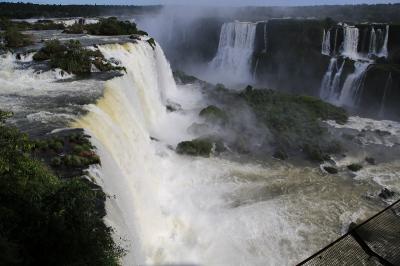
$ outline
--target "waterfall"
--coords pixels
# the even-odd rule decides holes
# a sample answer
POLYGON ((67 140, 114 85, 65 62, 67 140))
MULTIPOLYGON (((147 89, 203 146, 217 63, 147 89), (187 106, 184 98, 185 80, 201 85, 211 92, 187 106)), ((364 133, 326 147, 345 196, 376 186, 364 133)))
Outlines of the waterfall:
POLYGON ((263 35, 264 39, 264 48, 263 52, 266 53, 267 51, 267 21, 264 25, 264 37, 263 35))
POLYGON ((362 89, 364 80, 369 66, 370 66, 370 62, 355 62, 355 71, 347 77, 345 81, 339 97, 339 103, 342 105, 346 105, 353 106, 358 104, 362 93, 362 89))
POLYGON ((347 24, 344 28, 344 34, 343 49, 342 54, 347 57, 354 59, 358 59, 358 50, 359 34, 359 29, 353 26, 347 26, 347 24))
POLYGON ((344 59, 340 67, 338 69, 338 62, 337 58, 333 57, 330 62, 328 69, 322 80, 321 84, 320 93, 320 97, 325 100, 333 102, 335 101, 340 93, 340 89, 341 77, 345 63, 344 59))
POLYGON ((393 73, 389 72, 388 78, 386 82, 382 98, 380 107, 380 111, 379 113, 380 117, 384 117, 385 111, 385 105, 387 97, 387 95, 389 92, 391 88, 392 84, 392 74, 393 73))
POLYGON ((384 40, 383 45, 379 53, 379 55, 387 58, 388 56, 388 43, 390 27, 389 25, 386 25, 385 36, 384 40))
POLYGON ((323 35, 322 52, 322 54, 327 55, 329 56, 331 53, 331 47, 330 49, 331 43, 330 45, 331 35, 330 30, 324 30, 323 35))
POLYGON ((333 73, 336 68, 337 64, 337 59, 336 57, 332 57, 329 64, 328 69, 323 78, 321 84, 320 93, 320 97, 325 100, 328 100, 331 94, 331 86, 333 73))
MULTIPOLYGON (((267 262, 276 265, 294 264, 304 253, 305 246, 297 230, 301 221, 294 225, 289 215, 291 211, 282 211, 287 205, 279 200, 263 200, 240 207, 232 207, 237 202, 248 202, 242 196, 254 194, 253 187, 245 177, 253 178, 258 175, 271 178, 268 184, 273 183, 276 177, 270 169, 254 165, 237 163, 218 158, 200 158, 177 155, 170 147, 174 147, 180 141, 195 138, 185 131, 198 117, 198 111, 205 104, 196 105, 196 101, 203 93, 196 87, 176 87, 169 66, 158 44, 154 51, 144 40, 134 44, 101 45, 100 50, 108 58, 112 57, 122 62, 128 72, 123 76, 107 81, 102 98, 95 104, 87 106, 88 113, 74 122, 72 126, 82 128, 90 135, 102 162, 101 167, 92 167, 89 172, 110 196, 106 202, 107 215, 106 222, 116 229, 115 239, 130 251, 124 259, 123 265, 174 265, 178 264, 209 265, 263 265, 267 262), (172 98, 183 105, 184 112, 166 112, 164 102, 172 98), (276 228, 282 228, 288 234, 283 234, 276 228), (250 192, 235 194, 240 190, 250 192), (245 180, 238 182, 238 176, 245 180)), ((254 181, 254 189, 261 185, 254 181)))
MULTIPOLYGON (((87 106, 89 113, 75 122, 73 126, 84 128, 92 137, 102 161, 101 174, 99 178, 106 193, 116 196, 107 209, 109 221, 129 244, 128 248, 134 246, 133 250, 136 254, 130 254, 125 258, 131 266, 134 261, 144 263, 143 257, 149 256, 146 252, 158 239, 151 238, 151 228, 165 228, 164 220, 157 199, 157 191, 160 185, 160 168, 155 167, 157 163, 156 151, 151 144, 150 136, 158 137, 158 128, 166 114, 164 103, 165 98, 176 90, 175 84, 167 61, 158 45, 154 51, 144 40, 137 44, 113 45, 104 45, 99 48, 106 57, 114 57, 121 61, 128 71, 124 76, 107 82, 103 97, 94 105, 87 106)), ((96 175, 96 170, 91 174, 96 175)))
POLYGON ((369 52, 367 53, 370 55, 375 55, 377 52, 377 38, 376 33, 374 28, 372 27, 370 34, 369 48, 369 52))
POLYGON ((256 28, 256 23, 248 23, 235 21, 237 22, 224 23, 221 30, 219 46, 215 57, 210 64, 211 68, 218 76, 219 80, 234 83, 247 83, 252 81, 251 69, 252 61, 252 56, 254 51, 254 47, 256 28), (221 80, 221 74, 223 78, 221 80))

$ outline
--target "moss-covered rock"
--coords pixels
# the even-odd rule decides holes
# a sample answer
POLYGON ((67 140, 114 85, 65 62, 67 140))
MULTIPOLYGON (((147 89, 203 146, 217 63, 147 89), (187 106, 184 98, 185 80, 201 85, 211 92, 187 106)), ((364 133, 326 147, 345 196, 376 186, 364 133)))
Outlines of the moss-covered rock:
POLYGON ((192 76, 187 74, 182 71, 178 70, 177 70, 173 72, 174 78, 177 82, 185 84, 192 83, 199 81, 196 77, 192 76))
POLYGON ((254 111, 258 120, 264 123, 273 135, 275 144, 289 151, 301 150, 310 160, 321 161, 328 159, 330 154, 341 152, 341 146, 339 142, 333 140, 329 133, 321 123, 322 120, 334 120, 338 123, 345 123, 348 117, 345 110, 310 96, 302 96, 290 94, 269 90, 264 90, 248 88, 239 95, 243 97, 254 111))
POLYGON ((213 123, 225 123, 228 121, 228 117, 226 113, 227 112, 225 112, 219 108, 213 105, 211 105, 205 108, 200 111, 199 116, 204 118, 207 121, 213 123))
POLYGON ((36 61, 44 61, 49 60, 49 64, 51 68, 59 68, 69 73, 81 75, 91 73, 92 65, 101 71, 121 71, 126 69, 123 67, 114 65, 104 58, 103 54, 98 50, 90 50, 83 47, 78 40, 70 40, 68 43, 64 44, 57 40, 51 40, 46 42, 44 47, 39 50, 32 58, 36 61))
POLYGON ((354 163, 347 166, 347 168, 351 171, 356 172, 360 171, 363 167, 363 166, 359 164, 354 163))
POLYGON ((178 144, 176 149, 177 153, 182 154, 197 156, 209 157, 212 151, 213 145, 209 140, 201 139, 194 139, 196 140, 189 141, 185 141, 178 144))

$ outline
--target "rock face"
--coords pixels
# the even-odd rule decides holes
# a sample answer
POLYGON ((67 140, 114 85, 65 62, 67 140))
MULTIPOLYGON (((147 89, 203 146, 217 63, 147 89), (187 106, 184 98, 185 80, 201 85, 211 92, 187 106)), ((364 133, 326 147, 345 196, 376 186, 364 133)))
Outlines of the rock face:
POLYGON ((295 91, 298 93, 305 93, 313 95, 317 95, 321 80, 324 75, 326 65, 328 65, 329 59, 321 54, 322 44, 321 42, 324 25, 324 21, 310 20, 274 19, 267 22, 258 23, 257 27, 253 70, 258 83, 268 84, 268 88, 275 88, 280 90, 295 91))
POLYGON ((182 154, 184 154, 194 156, 198 156, 209 157, 212 151, 213 146, 211 142, 207 140, 200 139, 196 139, 191 141, 186 141, 179 143, 176 149, 177 153, 182 154))

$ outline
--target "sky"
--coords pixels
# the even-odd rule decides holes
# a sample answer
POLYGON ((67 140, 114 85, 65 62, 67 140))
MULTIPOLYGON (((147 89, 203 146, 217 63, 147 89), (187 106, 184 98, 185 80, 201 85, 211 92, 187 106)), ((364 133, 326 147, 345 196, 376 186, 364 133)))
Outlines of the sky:
MULTIPOLYGON (((329 0, 256 0, 112 0, 114 1, 106 0, 91 0, 93 1, 85 0, 32 0, 23 2, 46 4, 113 4, 136 5, 147 5, 162 4, 167 5, 171 4, 186 5, 217 5, 240 6, 246 5, 247 6, 287 6, 310 5, 321 5, 344 4, 361 4, 366 3, 366 4, 389 3, 400 3, 400 0, 329 0)), ((7 2, 21 2, 21 1, 15 1, 5 0, 7 2)), ((0 2, 5 1, 0 0, 0 2)))

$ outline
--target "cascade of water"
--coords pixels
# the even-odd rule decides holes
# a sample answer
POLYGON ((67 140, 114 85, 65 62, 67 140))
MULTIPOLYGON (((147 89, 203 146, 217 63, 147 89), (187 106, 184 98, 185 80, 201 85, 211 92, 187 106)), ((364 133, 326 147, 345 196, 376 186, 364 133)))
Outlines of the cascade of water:
POLYGON ((333 52, 335 55, 337 52, 337 44, 338 32, 338 28, 336 28, 335 33, 334 47, 333 52))
POLYGON ((332 82, 331 89, 330 101, 336 101, 340 94, 340 86, 342 74, 344 68, 345 62, 345 60, 344 59, 340 67, 337 71, 332 82))
POLYGON ((331 36, 331 31, 329 30, 324 30, 323 35, 322 52, 322 54, 327 55, 329 56, 331 53, 331 42, 330 44, 331 36))
POLYGON ((332 57, 329 64, 328 69, 323 78, 321 83, 320 92, 320 97, 325 100, 328 100, 330 96, 331 92, 330 90, 331 90, 332 79, 333 73, 337 67, 337 59, 336 57, 332 57))
POLYGON ((355 71, 347 77, 345 81, 338 100, 341 105, 350 105, 348 106, 358 105, 362 92, 363 83, 368 69, 371 63, 369 62, 355 62, 355 71))
POLYGON ((253 80, 256 80, 257 78, 257 71, 259 63, 259 58, 257 58, 254 69, 253 76, 253 80))
POLYGON ((383 57, 388 57, 388 41, 389 37, 390 27, 389 25, 386 25, 385 36, 382 48, 381 49, 379 52, 379 55, 383 57))
POLYGON ((375 29, 372 27, 370 34, 369 50, 368 54, 370 55, 374 55, 377 54, 377 38, 375 29))
POLYGON ((340 92, 340 88, 341 78, 343 70, 345 63, 344 59, 342 63, 339 68, 338 65, 338 59, 334 57, 332 57, 328 69, 321 83, 320 93, 320 97, 325 100, 332 102, 336 101, 340 92))
POLYGON ((264 48, 263 52, 266 53, 267 51, 267 21, 264 25, 264 48))
POLYGON ((211 69, 219 75, 219 80, 221 80, 221 75, 225 77, 227 82, 238 83, 247 83, 252 81, 252 76, 250 72, 252 63, 252 56, 254 51, 254 47, 256 28, 256 23, 250 23, 238 22, 224 23, 221 30, 219 46, 215 58, 210 62, 211 69))
POLYGON ((384 90, 381 102, 379 115, 381 116, 379 117, 384 117, 385 113, 385 106, 387 95, 390 91, 392 84, 392 73, 390 72, 387 79, 384 90))
POLYGON ((342 54, 347 57, 354 59, 358 59, 358 49, 359 35, 359 31, 357 27, 351 26, 346 25, 344 28, 344 34, 343 49, 342 54))

